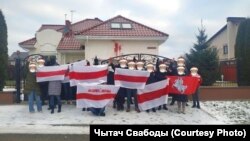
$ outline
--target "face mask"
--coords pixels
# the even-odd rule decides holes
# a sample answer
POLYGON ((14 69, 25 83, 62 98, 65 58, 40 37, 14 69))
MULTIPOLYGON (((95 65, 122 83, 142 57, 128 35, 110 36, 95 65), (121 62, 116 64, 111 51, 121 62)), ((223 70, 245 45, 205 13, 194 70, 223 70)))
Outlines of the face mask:
POLYGON ((153 69, 147 69, 147 71, 151 73, 152 71, 153 73, 153 69))
POLYGON ((137 67, 137 70, 142 70, 144 68, 142 67, 137 67))
POLYGON ((36 72, 36 69, 31 68, 30 71, 32 73, 36 72))
POLYGON ((196 76, 198 74, 195 72, 191 72, 191 73, 192 76, 196 76))
POLYGON ((120 64, 121 69, 122 68, 125 68, 126 66, 126 64, 120 64))
POLYGON ((166 69, 160 69, 161 74, 162 73, 166 72, 166 69))
POLYGON ((185 73, 182 71, 178 71, 178 72, 179 75, 183 75, 185 73))
POLYGON ((134 67, 129 67, 130 70, 134 70, 134 67))

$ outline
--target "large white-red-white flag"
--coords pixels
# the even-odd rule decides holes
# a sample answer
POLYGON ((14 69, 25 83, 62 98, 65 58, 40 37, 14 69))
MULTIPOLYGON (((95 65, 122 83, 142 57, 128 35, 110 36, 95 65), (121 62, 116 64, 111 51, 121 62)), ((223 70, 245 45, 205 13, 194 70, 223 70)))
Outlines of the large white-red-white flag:
POLYGON ((50 66, 38 67, 37 69, 36 76, 37 82, 53 81, 58 80, 64 80, 65 74, 68 68, 68 65, 62 65, 58 66, 50 66))
POLYGON ((70 67, 70 71, 69 75, 70 79, 70 86, 75 86, 79 83, 93 83, 100 84, 106 82, 107 82, 107 80, 108 66, 106 65, 87 66, 86 66, 74 65, 70 67))
POLYGON ((138 106, 139 106, 141 110, 147 110, 152 108, 157 107, 164 104, 167 104, 168 94, 167 86, 168 84, 168 80, 163 80, 161 81, 146 85, 144 89, 139 89, 137 90, 138 106))
POLYGON ((115 87, 114 85, 100 85, 88 84, 84 84, 78 83, 77 86, 77 93, 76 97, 77 101, 77 108, 83 108, 88 107, 101 108, 105 107, 111 100, 113 100, 116 95, 118 91, 119 87, 115 87))
POLYGON ((146 82, 150 74, 149 72, 145 71, 136 70, 132 70, 126 69, 116 68, 115 71, 114 79, 115 81, 115 86, 127 88, 134 89, 144 89, 146 82))

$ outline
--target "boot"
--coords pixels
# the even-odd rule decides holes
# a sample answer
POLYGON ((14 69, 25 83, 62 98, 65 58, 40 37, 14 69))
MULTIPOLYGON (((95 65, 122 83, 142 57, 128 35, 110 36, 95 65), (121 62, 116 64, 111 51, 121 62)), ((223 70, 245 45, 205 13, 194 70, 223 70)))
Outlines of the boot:
POLYGON ((151 111, 156 112, 156 109, 154 108, 151 109, 153 110, 151 111))
POLYGON ((161 110, 162 106, 161 108, 161 104, 158 108, 158 110, 161 110))
POLYGON ((182 102, 182 113, 185 114, 185 109, 186 103, 184 102, 182 102))
POLYGON ((164 110, 168 110, 166 103, 165 105, 164 103, 163 108, 164 110))
POLYGON ((58 105, 58 113, 62 112, 61 111, 61 105, 58 105))
POLYGON ((181 102, 178 101, 177 103, 178 107, 178 113, 181 113, 181 102))
POLYGON ((54 108, 51 108, 51 114, 55 113, 54 112, 54 108))

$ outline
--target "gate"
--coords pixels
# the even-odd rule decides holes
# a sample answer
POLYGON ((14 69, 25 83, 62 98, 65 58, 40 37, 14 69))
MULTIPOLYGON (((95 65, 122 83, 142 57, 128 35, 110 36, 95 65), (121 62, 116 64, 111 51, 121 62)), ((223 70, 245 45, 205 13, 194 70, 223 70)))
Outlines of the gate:
POLYGON ((151 63, 155 65, 156 65, 158 59, 159 60, 162 62, 168 64, 166 65, 170 65, 170 62, 173 60, 166 57, 152 54, 145 54, 141 53, 137 54, 128 54, 114 57, 104 60, 100 61, 101 64, 108 64, 110 60, 111 61, 115 64, 119 64, 118 63, 120 59, 125 59, 129 61, 142 61, 146 64, 151 63))

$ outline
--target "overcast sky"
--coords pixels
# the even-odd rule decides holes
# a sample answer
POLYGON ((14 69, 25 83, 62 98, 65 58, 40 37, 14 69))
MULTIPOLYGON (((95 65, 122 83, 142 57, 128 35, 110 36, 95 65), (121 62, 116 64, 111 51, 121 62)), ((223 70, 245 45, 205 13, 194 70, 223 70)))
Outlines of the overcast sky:
POLYGON ((130 19, 166 33, 170 35, 167 41, 161 45, 159 54, 170 58, 177 57, 185 53, 187 53, 196 41, 196 34, 198 34, 198 29, 201 25, 201 18, 206 29, 206 32, 209 38, 225 25, 227 17, 250 17, 250 0, 0 0, 0 8, 4 14, 8 30, 8 43, 9 55, 18 50, 23 51, 18 45, 18 43, 33 37, 42 24, 65 24, 65 14, 67 14, 67 19, 71 20, 71 10, 74 10, 73 15, 73 23, 88 18, 93 18, 97 17, 104 21, 118 15, 121 15, 130 19))

